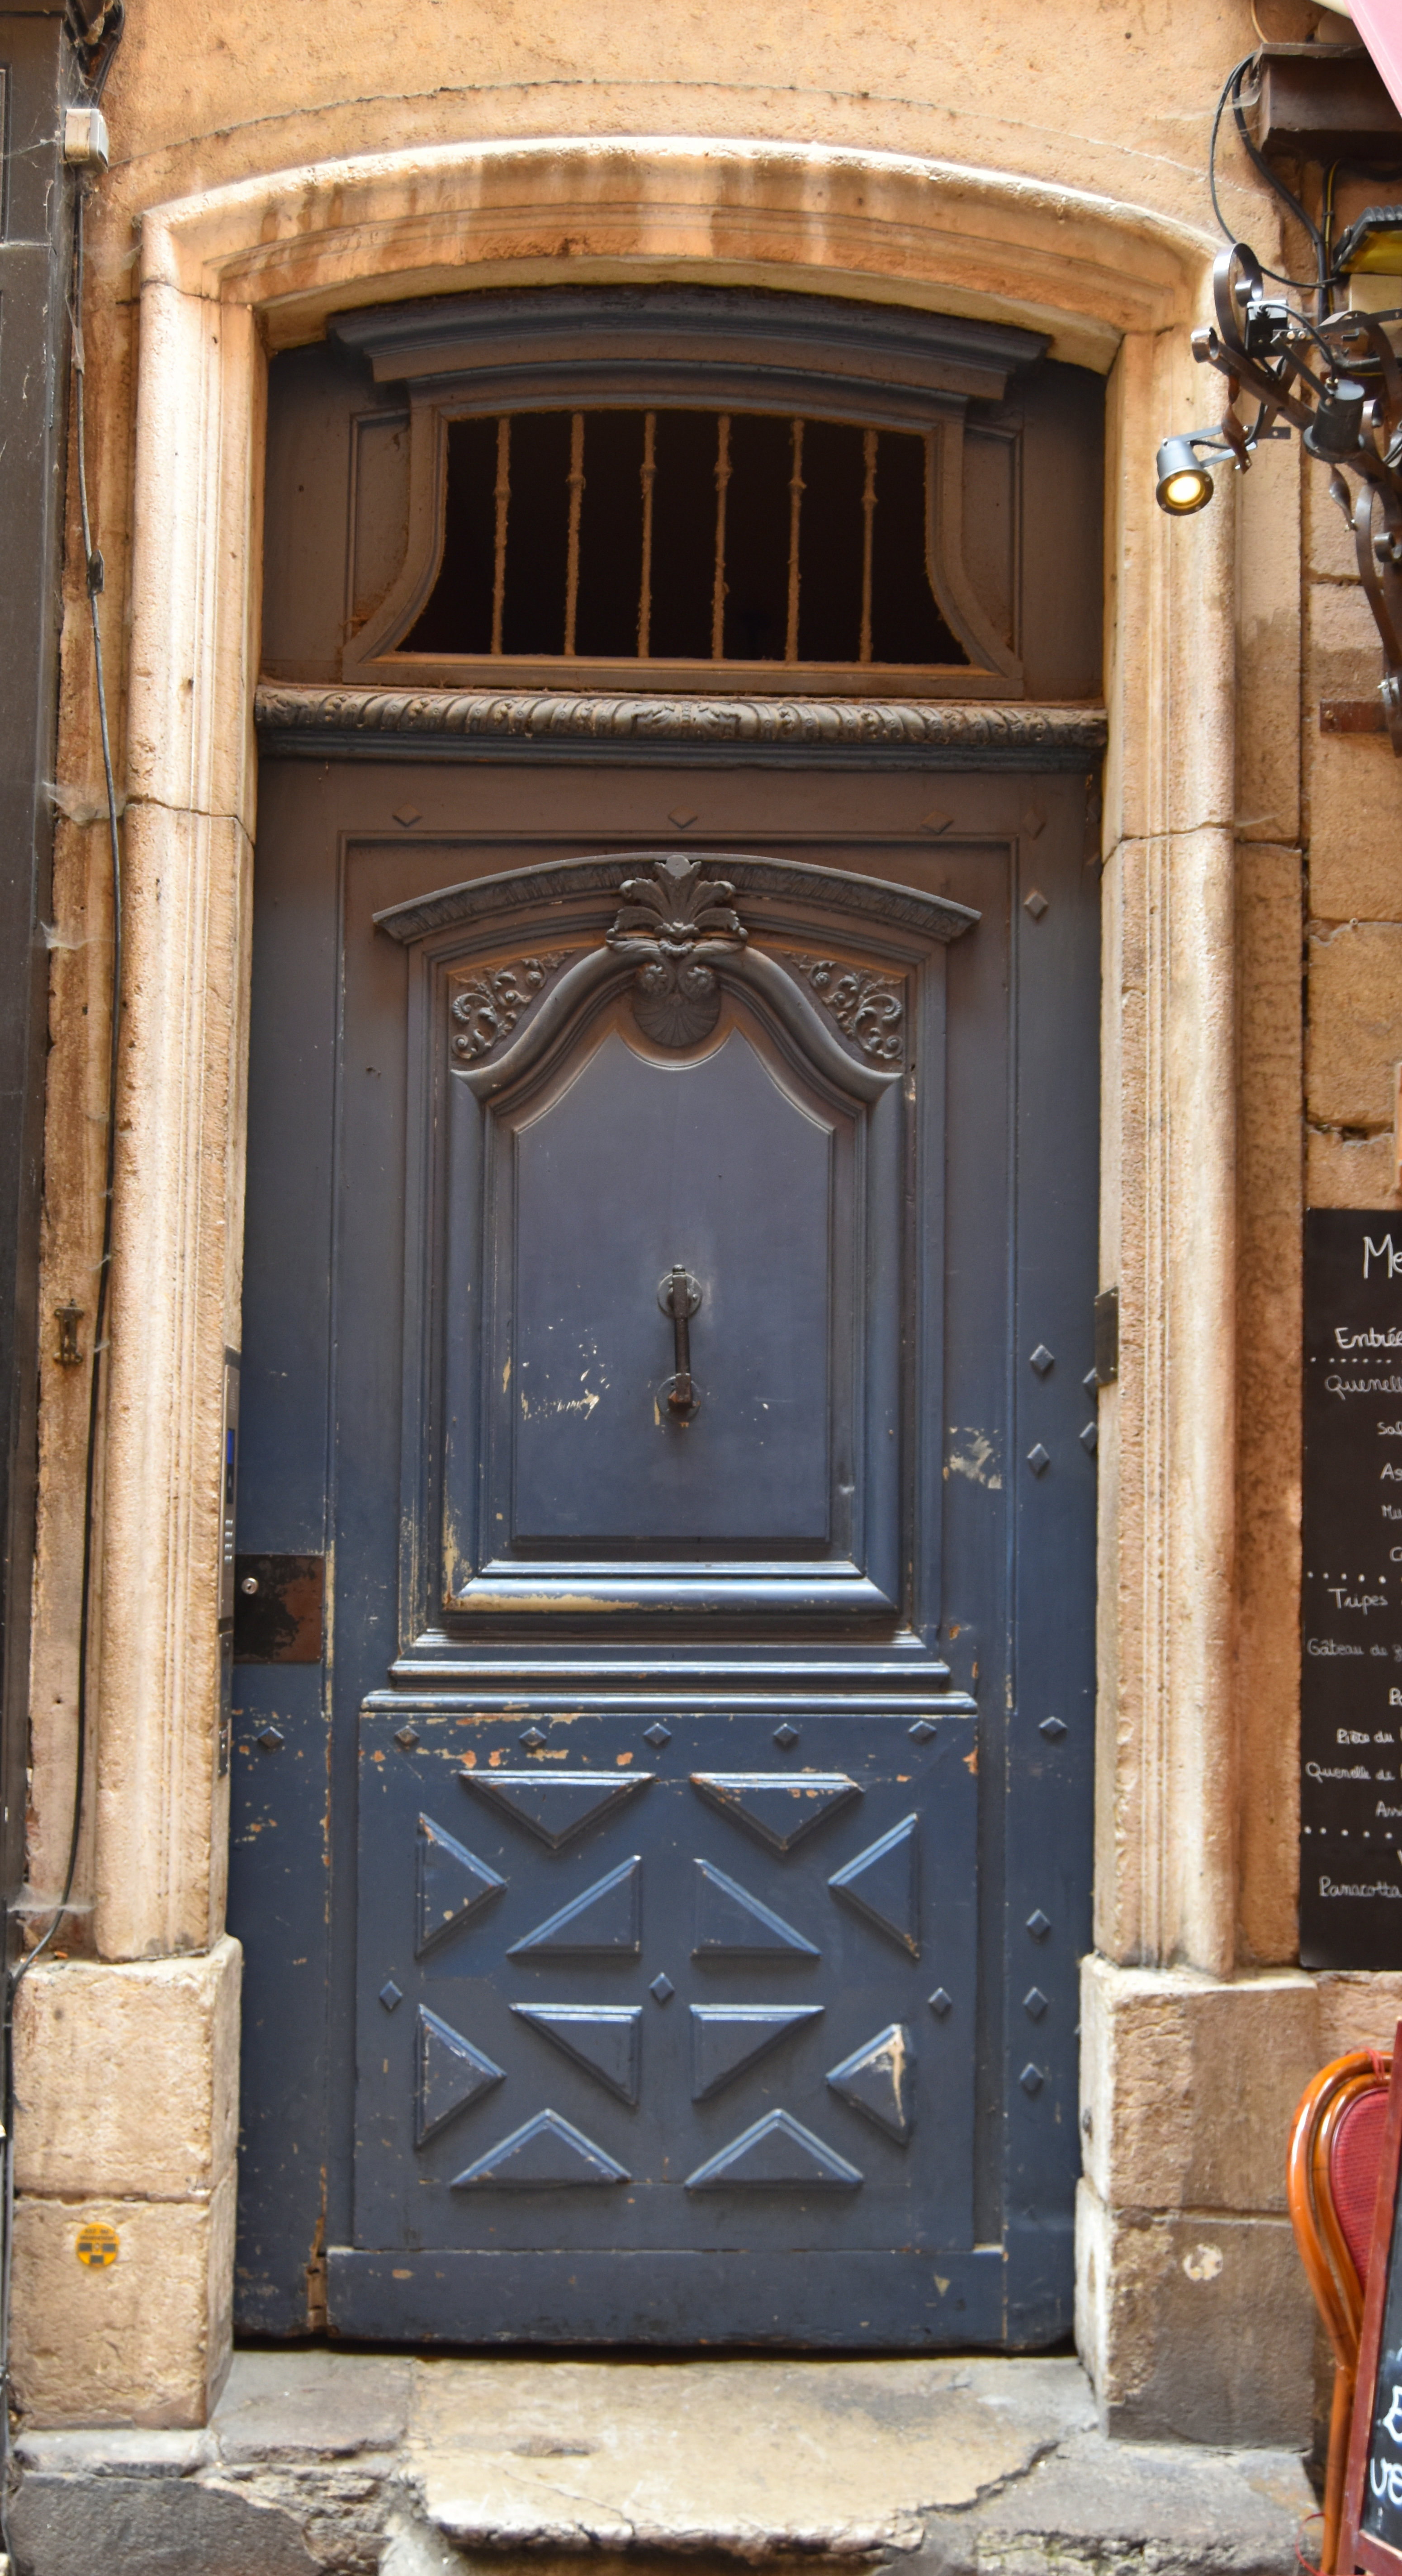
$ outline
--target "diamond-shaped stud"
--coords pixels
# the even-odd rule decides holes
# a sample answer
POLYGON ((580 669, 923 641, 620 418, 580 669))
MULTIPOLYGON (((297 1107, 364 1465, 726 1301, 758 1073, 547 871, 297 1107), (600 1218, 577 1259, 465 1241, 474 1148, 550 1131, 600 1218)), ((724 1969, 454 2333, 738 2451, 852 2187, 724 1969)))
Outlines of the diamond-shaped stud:
POLYGON ((1052 1928, 1050 1920, 1039 1907, 1027 1919, 1026 1928, 1033 1939, 1040 1942, 1046 1938, 1052 1928))
POLYGON ((1045 1344, 1039 1343, 1037 1347, 1030 1355, 1030 1365, 1040 1376, 1044 1376, 1054 1364, 1054 1355, 1045 1344))
POLYGON ((387 2013, 392 2013, 402 2000, 402 1990, 390 1979, 380 1991, 378 1998, 387 2013))
POLYGON ((264 1751, 271 1752, 281 1747, 285 1740, 283 1731, 275 1725, 270 1725, 259 1734, 257 1741, 264 1751))
POLYGON ((1051 1715, 1040 1722, 1039 1732, 1052 1743, 1058 1741, 1068 1732, 1065 1722, 1055 1715, 1051 1715))
POLYGON ((937 2018, 943 2020, 949 2013, 952 2008, 952 1999, 946 1990, 940 1987, 928 1998, 930 2008, 937 2018))
POLYGON ((393 819, 406 828, 421 819, 421 810, 411 804, 406 804, 394 810, 393 819))
POLYGON ((1024 2008, 1033 2021, 1040 2021, 1048 2009, 1048 1998, 1034 1985, 1024 1997, 1024 2008))
POLYGON ((417 1746, 420 1740, 417 1730, 407 1723, 396 1731, 394 1739, 399 1746, 407 1751, 417 1746))
POLYGON ((1028 1454, 1027 1462, 1033 1473, 1040 1477, 1051 1463, 1050 1454, 1043 1444, 1038 1442, 1028 1454))
POLYGON ((773 1742, 782 1749, 786 1751, 799 1741, 799 1730, 786 1722, 773 1732, 773 1742))
POLYGON ((671 1998, 675 1990, 672 1983, 665 1974, 659 1974, 651 1983, 649 1990, 659 2005, 665 2005, 671 1998))
POLYGON ((1045 816, 1037 807, 1029 807, 1021 819, 1020 829, 1023 835, 1030 839, 1037 837, 1045 826, 1045 816))
POLYGON ((1048 899, 1035 887, 1024 899, 1024 907, 1034 920, 1039 920, 1048 908, 1048 899))
POLYGON ((916 1720, 910 1725, 907 1731, 910 1738, 918 1742, 927 1741, 938 1732, 937 1721, 927 1717, 916 1720))
POLYGON ((1098 1424, 1093 1418, 1083 1428, 1078 1436, 1081 1444, 1088 1454, 1094 1454, 1098 1445, 1098 1424))
POLYGON ((1097 1391, 1099 1382, 1095 1369, 1093 1365, 1085 1374, 1081 1381, 1083 1389, 1092 1392, 1097 1391))
POLYGON ((518 1740, 521 1745, 531 1751, 537 1750, 544 1746, 547 1740, 546 1734, 539 1727, 532 1725, 522 1732, 518 1740))
POLYGON ((1045 2078, 1042 2070, 1030 2063, 1022 2070, 1019 2081, 1024 2092, 1030 2097, 1038 2093, 1043 2085, 1045 2078))
POLYGON ((679 829, 686 829, 698 819, 696 811, 683 807, 669 810, 668 819, 679 829))
POLYGON ((644 1740, 658 1751, 671 1740, 671 1730, 658 1719, 644 1733, 644 1740))

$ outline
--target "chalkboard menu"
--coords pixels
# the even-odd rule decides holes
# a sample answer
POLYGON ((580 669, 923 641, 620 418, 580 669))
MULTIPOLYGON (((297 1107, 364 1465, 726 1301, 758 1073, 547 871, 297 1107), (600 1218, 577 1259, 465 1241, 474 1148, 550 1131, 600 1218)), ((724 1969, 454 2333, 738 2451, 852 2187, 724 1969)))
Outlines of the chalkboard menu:
POLYGON ((1402 2250, 1398 2241, 1398 2166, 1402 2129, 1402 2029, 1399 2024, 1394 2050, 1388 2121, 1379 2175, 1372 2248, 1368 2266, 1340 2540, 1336 2562, 1340 2570, 1363 2568, 1372 2576, 1402 2576, 1402 2250))
POLYGON ((1308 1968, 1394 1968, 1402 1966, 1402 1213, 1317 1210, 1306 1214, 1302 1636, 1300 1956, 1308 1968))

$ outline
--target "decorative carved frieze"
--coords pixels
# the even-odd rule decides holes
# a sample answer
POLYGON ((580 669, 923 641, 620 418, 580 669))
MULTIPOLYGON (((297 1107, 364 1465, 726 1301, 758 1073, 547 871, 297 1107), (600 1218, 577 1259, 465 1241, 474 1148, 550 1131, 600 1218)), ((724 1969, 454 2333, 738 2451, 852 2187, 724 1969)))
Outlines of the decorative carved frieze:
POLYGON ((920 749, 1009 755, 1097 754, 1105 748, 1106 718, 1102 708, 993 702, 711 698, 472 691, 393 691, 274 683, 258 688, 256 718, 264 735, 289 739, 336 736, 345 748, 391 736, 478 742, 605 743, 770 746, 781 749, 829 746, 854 752, 920 749))
POLYGON ((469 1063, 483 1059, 506 1036, 541 993, 551 973, 564 962, 564 952, 550 952, 482 970, 452 992, 449 1007, 451 1019, 458 1024, 451 1039, 451 1053, 458 1062, 469 1063))
POLYGON ((831 959, 797 956, 792 961, 848 1038, 873 1062, 899 1066, 904 1060, 904 1001, 900 985, 885 976, 859 968, 846 967, 831 959))

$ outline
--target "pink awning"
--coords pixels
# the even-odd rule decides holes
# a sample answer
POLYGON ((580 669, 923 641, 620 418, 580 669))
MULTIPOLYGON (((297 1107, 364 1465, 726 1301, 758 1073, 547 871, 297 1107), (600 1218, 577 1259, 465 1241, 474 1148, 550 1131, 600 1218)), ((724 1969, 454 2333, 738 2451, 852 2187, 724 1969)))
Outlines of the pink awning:
POLYGON ((1402 0, 1351 0, 1351 14, 1360 36, 1366 44, 1398 108, 1402 112, 1402 0))

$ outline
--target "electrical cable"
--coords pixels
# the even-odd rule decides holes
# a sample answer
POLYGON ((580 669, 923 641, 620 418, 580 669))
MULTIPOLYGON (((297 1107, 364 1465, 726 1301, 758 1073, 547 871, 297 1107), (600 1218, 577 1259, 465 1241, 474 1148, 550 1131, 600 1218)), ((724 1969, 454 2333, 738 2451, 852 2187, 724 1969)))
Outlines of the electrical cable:
POLYGON ((10 2412, 11 2301, 14 2205, 14 2018, 16 1999, 25 1977, 51 1945, 70 1905, 78 1864, 89 1753, 89 1654, 93 1573, 93 1533, 102 1382, 112 1254, 123 952, 122 864, 98 603, 104 580, 103 558, 93 543, 86 473, 85 428, 85 354, 82 323, 84 279, 84 185, 80 184, 75 197, 70 302, 75 400, 75 447, 82 542, 92 633, 96 699, 106 795, 112 912, 112 962, 101 1248, 97 1271, 85 1459, 83 1541, 77 1651, 76 1733, 72 1815, 63 1890, 47 1931, 6 1978, 3 2009, 3 2246, 0 2250, 0 2546, 14 2561, 7 2521, 11 2479, 10 2412))

